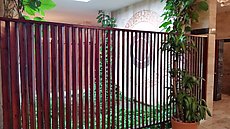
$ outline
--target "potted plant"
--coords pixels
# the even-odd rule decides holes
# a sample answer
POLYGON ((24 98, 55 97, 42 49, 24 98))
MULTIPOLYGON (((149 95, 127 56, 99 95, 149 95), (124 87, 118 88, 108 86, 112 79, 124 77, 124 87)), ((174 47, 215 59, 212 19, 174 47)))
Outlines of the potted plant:
POLYGON ((207 0, 165 0, 166 5, 164 9, 165 11, 162 16, 164 19, 164 23, 160 27, 170 34, 169 35, 166 41, 162 45, 162 49, 171 52, 174 56, 172 67, 170 72, 172 81, 171 94, 172 98, 173 98, 172 102, 176 105, 176 115, 172 117, 171 121, 173 129, 197 129, 200 121, 205 118, 207 113, 210 117, 211 114, 208 108, 205 100, 196 97, 192 91, 193 87, 199 84, 200 78, 193 75, 189 74, 189 72, 182 68, 179 64, 185 53, 190 51, 191 49, 195 49, 194 45, 188 40, 187 35, 191 30, 191 22, 197 22, 199 17, 199 11, 208 11, 208 5, 206 1, 207 0))

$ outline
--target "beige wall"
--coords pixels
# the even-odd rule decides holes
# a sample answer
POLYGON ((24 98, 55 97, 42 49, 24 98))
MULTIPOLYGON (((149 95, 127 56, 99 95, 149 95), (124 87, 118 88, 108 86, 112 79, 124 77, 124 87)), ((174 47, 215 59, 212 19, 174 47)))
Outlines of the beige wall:
POLYGON ((96 19, 97 15, 97 11, 95 14, 91 14, 91 16, 83 17, 81 16, 80 18, 77 14, 73 13, 59 12, 51 10, 49 11, 47 11, 46 14, 45 19, 48 21, 57 22, 66 23, 75 24, 86 25, 95 26, 99 26, 99 24, 98 24, 96 19))
POLYGON ((226 12, 221 12, 217 14, 217 39, 223 39, 230 38, 230 16, 229 18, 230 14, 230 11, 226 12))

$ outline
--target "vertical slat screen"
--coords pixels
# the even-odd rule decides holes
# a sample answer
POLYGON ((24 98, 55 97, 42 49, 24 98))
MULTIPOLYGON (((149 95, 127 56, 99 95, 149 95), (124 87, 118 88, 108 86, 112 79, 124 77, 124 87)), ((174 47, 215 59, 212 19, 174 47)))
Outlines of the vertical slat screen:
MULTIPOLYGON (((1 63, 3 106, 4 129, 19 128, 28 128, 35 129, 52 128, 69 129, 74 128, 99 129, 114 128, 118 129, 155 127, 156 128, 168 128, 171 116, 175 113, 175 105, 168 102, 171 99, 169 87, 173 80, 170 77, 170 70, 173 66, 174 55, 170 52, 161 50, 161 45, 166 41, 169 36, 167 33, 157 32, 104 28, 45 22, 26 21, 10 19, 0 18, 0 27, 1 63)), ((207 56, 207 37, 203 36, 188 36, 189 43, 194 44, 196 49, 192 50, 181 57, 178 63, 180 67, 188 70, 193 75, 206 78, 207 56)), ((206 81, 200 80, 201 87, 196 86, 193 90, 197 98, 205 97, 205 89, 206 81)))

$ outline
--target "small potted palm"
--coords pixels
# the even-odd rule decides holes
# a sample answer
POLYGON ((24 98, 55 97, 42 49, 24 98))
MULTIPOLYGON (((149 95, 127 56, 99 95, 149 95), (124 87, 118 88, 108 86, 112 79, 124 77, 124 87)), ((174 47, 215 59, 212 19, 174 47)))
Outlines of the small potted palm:
POLYGON ((164 18, 164 22, 161 26, 164 30, 170 34, 167 39, 162 45, 162 49, 166 51, 170 51, 174 56, 172 67, 170 72, 172 81, 171 93, 172 98, 173 98, 171 102, 176 105, 176 111, 175 115, 171 118, 172 128, 175 129, 197 129, 200 121, 205 118, 207 113, 210 117, 211 114, 207 106, 206 101, 202 99, 195 96, 193 92, 193 87, 199 85, 201 77, 196 77, 189 72, 181 66, 181 59, 184 58, 185 53, 188 53, 192 49, 196 49, 192 42, 188 39, 187 35, 191 30, 191 22, 197 22, 199 17, 199 11, 208 11, 208 5, 206 1, 207 0, 165 0, 166 6, 165 4, 164 12, 162 16, 164 18))

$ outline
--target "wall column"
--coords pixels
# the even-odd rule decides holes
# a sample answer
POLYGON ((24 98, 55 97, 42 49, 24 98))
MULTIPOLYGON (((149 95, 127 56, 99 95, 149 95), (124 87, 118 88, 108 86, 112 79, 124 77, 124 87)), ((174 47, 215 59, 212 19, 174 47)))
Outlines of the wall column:
POLYGON ((215 64, 215 49, 216 31, 216 23, 217 5, 217 1, 215 0, 209 0, 209 18, 208 16, 209 21, 209 25, 208 44, 208 58, 207 65, 208 63, 207 70, 207 80, 206 99, 208 106, 210 109, 212 113, 213 111, 213 100, 214 82, 215 64))
POLYGON ((206 98, 207 104, 211 112, 213 112, 213 99, 214 85, 215 59, 215 49, 216 31, 216 23, 217 5, 217 1, 215 0, 208 0, 209 8, 210 9, 206 12, 202 12, 200 15, 200 18, 198 23, 194 23, 192 24, 192 28, 196 30, 203 29, 208 30, 206 34, 207 36, 208 34, 208 41, 207 58, 207 71, 206 88, 206 98))

